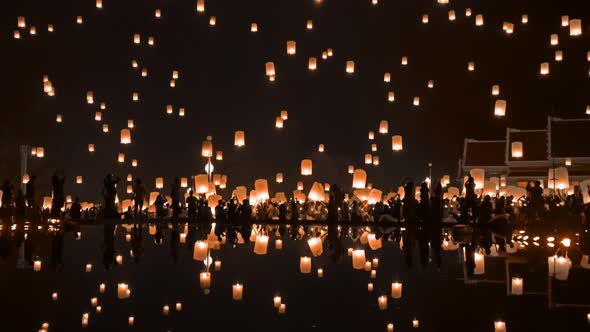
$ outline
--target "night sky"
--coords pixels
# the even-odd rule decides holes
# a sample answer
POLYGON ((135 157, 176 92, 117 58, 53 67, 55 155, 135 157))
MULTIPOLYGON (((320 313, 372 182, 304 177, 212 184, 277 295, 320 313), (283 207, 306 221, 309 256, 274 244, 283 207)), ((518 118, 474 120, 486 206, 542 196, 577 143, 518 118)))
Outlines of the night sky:
POLYGON ((455 1, 443 6, 434 0, 381 1, 373 6, 370 0, 323 0, 320 5, 311 0, 220 1, 206 0, 206 13, 197 14, 194 1, 103 0, 104 8, 98 11, 94 0, 44 1, 22 0, 3 4, 0 40, 3 80, 0 131, 0 176, 18 182, 18 145, 44 146, 45 159, 31 158, 29 172, 40 177, 40 194, 50 194, 49 178, 55 169, 63 169, 68 179, 65 191, 86 200, 98 199, 104 175, 109 172, 138 175, 152 188, 155 176, 164 176, 167 189, 173 176, 186 177, 204 172, 205 159, 200 156, 202 141, 211 134, 215 150, 223 150, 225 160, 215 163, 216 172, 229 175, 228 191, 241 184, 252 188, 255 178, 268 178, 272 191, 290 191, 300 178, 300 160, 310 157, 314 162, 314 180, 351 185, 346 169, 349 164, 367 169, 370 182, 387 192, 408 175, 421 180, 428 175, 427 163, 432 161, 435 178, 447 174, 455 178, 464 138, 503 139, 506 126, 517 128, 545 128, 547 114, 568 118, 585 117, 586 105, 590 105, 590 64, 586 58, 590 47, 590 10, 584 1, 511 0, 455 1), (364 167, 363 155, 370 152, 369 131, 375 131, 381 165, 364 167), (561 15, 583 20, 583 35, 571 38, 568 27, 561 27, 561 15), (131 146, 119 145, 119 130, 126 127, 128 118, 135 120, 131 146), (506 118, 494 118, 494 101, 506 98, 508 105, 506 118), (404 137, 404 152, 391 152, 391 136, 399 134, 404 137), (246 146, 239 149, 232 145, 235 130, 245 130, 246 146), (25 16, 27 24, 19 40, 13 38, 18 16, 25 16), (266 61, 273 61, 277 71, 276 82, 270 82, 265 75, 266 61), (56 92, 53 98, 43 93, 43 75, 48 75, 56 92), (281 110, 288 110, 289 118, 281 131, 273 124, 281 110), (107 104, 102 123, 93 120, 101 101, 107 104), (389 120, 389 135, 376 134, 380 120, 389 120), (318 57, 318 71, 309 72, 306 65, 310 56, 318 57), (286 41, 297 41, 297 55, 286 55, 286 41), (550 76, 539 75, 540 62, 550 62, 550 76), (511 36, 502 31, 502 22, 514 23, 514 32, 511 36), (285 172, 286 184, 274 185, 276 172, 285 172), (345 74, 345 62, 355 61, 355 75, 345 74), (180 71, 175 89, 169 86, 172 70, 180 71), (554 62, 554 50, 563 50, 564 62, 554 62), (322 61, 321 53, 332 47, 334 57, 322 61), (127 154, 124 166, 115 162, 119 151, 127 154), (475 26, 475 15, 484 14, 485 26, 475 26), (94 91, 94 105, 86 104, 86 91, 94 91), (559 34, 559 46, 549 46, 552 33, 559 34), (493 84, 500 84, 500 97, 490 95, 493 84), (142 45, 133 45, 133 34, 142 34, 142 45), (396 101, 389 104, 386 92, 394 90, 396 101), (450 23, 447 11, 455 9, 457 19, 450 23), (383 83, 384 72, 391 72, 391 84, 383 83), (324 155, 316 152, 320 142, 327 146, 324 155), (76 175, 84 176, 84 185, 75 185, 76 175), (140 102, 132 102, 132 92, 140 92, 140 102), (420 96, 420 107, 411 106, 414 96, 420 96), (467 71, 468 61, 475 61, 475 72, 467 71), (166 115, 167 104, 174 105, 174 115, 166 115), (102 124, 108 122, 110 134, 101 133, 102 124), (96 153, 89 154, 87 144, 96 144, 96 153), (250 32, 250 23, 258 23, 258 33, 250 32), (313 30, 306 30, 306 20, 313 19, 313 30), (27 32, 32 24, 38 31, 34 37, 27 32), (160 19, 153 17, 156 7, 163 11, 160 19), (529 23, 521 24, 521 14, 529 15, 529 23), (180 106, 187 110, 184 118, 177 116, 180 106), (147 45, 148 36, 155 36, 155 46, 147 45), (422 14, 429 14, 429 24, 422 24, 422 14), (133 170, 130 159, 138 159, 139 167, 133 170), (218 19, 215 27, 209 25, 210 15, 218 19), (401 57, 408 56, 409 65, 401 66, 401 57), (132 59, 139 61, 139 69, 131 68, 132 59), (75 24, 77 15, 83 16, 84 24, 75 24), (47 33, 47 24, 54 24, 55 32, 47 33), (141 68, 148 69, 148 77, 140 77, 141 68), (472 8, 472 17, 465 17, 465 8, 472 8), (56 123, 56 114, 63 114, 63 123, 56 123), (434 80, 434 89, 427 89, 427 81, 434 80))

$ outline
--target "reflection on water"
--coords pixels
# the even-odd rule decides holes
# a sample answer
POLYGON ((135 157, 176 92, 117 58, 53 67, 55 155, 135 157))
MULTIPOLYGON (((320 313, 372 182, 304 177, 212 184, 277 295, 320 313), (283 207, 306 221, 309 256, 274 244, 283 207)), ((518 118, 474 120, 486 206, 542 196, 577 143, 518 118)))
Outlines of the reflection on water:
POLYGON ((409 223, 403 227, 294 224, 235 225, 150 223, 79 226, 53 220, 46 225, 3 224, 0 235, 1 273, 3 277, 3 316, 12 318, 8 327, 16 331, 48 330, 52 331, 95 330, 186 331, 208 326, 223 330, 341 330, 402 331, 414 329, 429 331, 503 331, 558 330, 566 324, 575 330, 588 329, 590 294, 587 251, 588 233, 583 231, 566 238, 525 229, 513 230, 501 221, 474 229, 470 226, 430 227, 409 223))

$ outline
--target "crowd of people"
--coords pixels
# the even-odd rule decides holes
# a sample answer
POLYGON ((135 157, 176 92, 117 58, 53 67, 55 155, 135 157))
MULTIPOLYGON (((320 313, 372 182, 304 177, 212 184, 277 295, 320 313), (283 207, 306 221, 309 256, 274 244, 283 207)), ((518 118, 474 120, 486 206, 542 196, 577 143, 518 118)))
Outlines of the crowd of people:
POLYGON ((132 204, 123 212, 117 204, 117 188, 120 178, 113 174, 106 174, 102 194, 105 202, 83 209, 78 197, 66 205, 63 175, 56 171, 52 177, 52 196, 51 207, 43 209, 38 202, 36 191, 36 176, 31 176, 24 191, 15 188, 6 180, 2 185, 2 206, 0 216, 3 220, 43 220, 65 218, 73 220, 104 218, 143 219, 186 219, 190 222, 236 222, 265 221, 292 222, 305 220, 360 223, 365 222, 400 222, 436 225, 442 223, 475 224, 485 224, 494 219, 503 218, 516 224, 547 224, 550 220, 574 227, 585 222, 590 212, 590 205, 583 203, 582 188, 576 187, 571 195, 556 190, 553 195, 544 195, 539 181, 531 181, 526 188, 527 194, 522 197, 484 195, 476 189, 474 179, 470 176, 464 185, 464 195, 445 198, 443 186, 438 182, 431 187, 425 182, 415 191, 413 181, 406 179, 402 184, 403 192, 389 196, 387 200, 371 204, 343 191, 338 185, 331 186, 327 201, 299 200, 293 197, 283 202, 265 200, 252 205, 247 198, 240 202, 235 195, 227 200, 219 199, 213 207, 210 202, 203 194, 197 195, 189 189, 186 195, 177 177, 172 183, 170 195, 159 192, 151 210, 144 206, 148 193, 146 187, 138 177, 133 182, 132 204))

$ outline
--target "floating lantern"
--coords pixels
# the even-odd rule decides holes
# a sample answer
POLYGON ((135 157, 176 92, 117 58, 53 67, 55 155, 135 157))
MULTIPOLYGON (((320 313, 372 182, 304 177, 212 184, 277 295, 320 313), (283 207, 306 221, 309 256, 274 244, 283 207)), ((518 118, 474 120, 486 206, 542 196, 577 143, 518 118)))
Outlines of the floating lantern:
POLYGON ((582 23, 581 19, 572 19, 574 20, 570 20, 569 24, 570 32, 570 36, 578 36, 582 34, 582 23))
POLYGON ((429 23, 429 16, 427 14, 423 14, 425 15, 422 15, 422 23, 425 24, 429 23))
POLYGON ((350 61, 350 60, 346 62, 346 73, 351 74, 353 74, 355 71, 355 66, 354 61, 350 61))
POLYGON ((349 165, 347 170, 348 172, 348 174, 353 174, 355 169, 354 170, 354 166, 353 165, 349 165))
POLYGON ((365 257, 365 252, 362 248, 357 250, 353 250, 352 255, 352 260, 353 268, 359 270, 364 268, 366 260, 365 257))
POLYGON ((17 26, 20 28, 25 28, 26 26, 26 21, 25 17, 21 16, 20 16, 18 17, 17 18, 17 26))
POLYGON ((382 134, 388 134, 388 122, 387 120, 383 120, 380 122, 379 129, 379 133, 382 134))
POLYGON ((372 163, 372 155, 370 154, 365 154, 364 158, 366 166, 367 165, 373 164, 372 163))
POLYGON ((455 10, 450 10, 448 13, 448 20, 451 21, 455 21, 456 19, 456 15, 455 10))
POLYGON ((245 145, 245 135, 244 131, 236 131, 234 137, 234 145, 238 147, 241 147, 245 145))
POLYGON ((395 151, 399 151, 403 150, 403 145, 402 136, 398 135, 396 135, 392 137, 392 150, 395 151))
POLYGON ((474 71, 475 69, 475 63, 473 62, 468 62, 468 71, 474 71))
POLYGON ((519 141, 516 141, 511 143, 511 147, 512 155, 513 158, 522 158, 523 156, 523 143, 519 141))
POLYGON ((41 271, 42 266, 42 262, 39 260, 35 260, 33 265, 33 269, 36 273, 37 272, 41 271))
POLYGON ((269 194, 268 183, 266 179, 257 179, 255 182, 255 189, 257 193, 257 200, 260 201, 265 201, 269 199, 270 198, 269 194))
POLYGON ((391 74, 389 73, 385 73, 384 76, 384 82, 389 83, 391 80, 391 74))
POLYGON ((506 112, 506 108, 507 104, 506 100, 503 100, 499 99, 501 100, 496 100, 494 110, 494 115, 500 117, 501 117, 505 116, 506 112))
POLYGON ((283 173, 277 173, 276 176, 275 181, 276 179, 276 183, 283 183, 284 178, 283 177, 283 173))
POLYGON ((306 29, 308 30, 312 30, 313 28, 313 21, 310 19, 309 18, 306 22, 306 29))
POLYGON ((124 163, 125 161, 125 154, 123 153, 119 153, 117 159, 118 162, 120 163, 124 163))
POLYGON ((521 21, 523 24, 527 24, 529 20, 529 18, 527 14, 523 14, 521 17, 521 21))
POLYGON ((416 97, 418 96, 414 97, 413 101, 413 105, 415 106, 419 106, 420 104, 420 97, 416 97))
POLYGON ((495 96, 499 95, 500 91, 500 89, 499 85, 493 85, 492 88, 492 95, 495 96))
POLYGON ((102 121, 102 112, 98 111, 95 114, 95 118, 94 116, 95 121, 99 122, 102 121))
POLYGON ((302 189, 303 191, 304 187, 303 182, 299 181, 297 183, 297 190, 301 191, 302 189))
POLYGON ((522 295, 523 293, 523 280, 522 278, 514 277, 512 279, 511 287, 512 285, 511 290, 512 295, 522 295))
POLYGON ((544 76, 549 75, 549 63, 547 62, 543 62, 545 63, 541 63, 540 68, 540 74, 544 76))
POLYGON ((563 61, 563 51, 559 50, 556 50, 555 53, 555 61, 559 62, 563 61))
POLYGON ((434 82, 433 80, 429 80, 427 84, 427 87, 431 89, 434 88, 434 82))
POLYGON ((96 7, 97 9, 101 9, 103 8, 103 4, 102 0, 96 0, 96 7))
POLYGON ((548 177, 547 188, 551 189, 555 189, 564 190, 569 188, 569 176, 568 171, 566 167, 560 167, 556 168, 550 168, 548 173, 548 177))
POLYGON ((77 24, 81 24, 79 25, 83 24, 83 20, 82 16, 77 16, 76 20, 77 24))
POLYGON ((551 34, 550 37, 550 45, 554 46, 558 45, 559 41, 559 39, 558 34, 551 34))
POLYGON ((122 129, 120 132, 120 143, 123 144, 130 144, 131 142, 131 134, 129 129, 122 129))
POLYGON ((237 283, 233 285, 232 286, 232 296, 233 300, 238 300, 238 301, 242 300, 243 296, 243 285, 237 283))
POLYGON ((162 177, 156 177, 155 182, 155 187, 158 189, 162 189, 164 185, 164 181, 162 177))
POLYGON ((465 11, 465 16, 467 17, 471 17, 472 15, 472 9, 470 8, 466 8, 465 11))
POLYGON ((281 113, 280 117, 281 115, 281 117, 284 121, 288 120, 288 111, 284 110, 282 110, 281 113))
POLYGON ((324 144, 319 144, 318 148, 318 152, 322 153, 325 152, 325 148, 324 144))
POLYGON ((314 237, 307 241, 307 242, 313 257, 317 257, 321 256, 323 252, 323 248, 322 241, 319 237, 314 237))
POLYGON ((332 57, 334 53, 333 54, 333 50, 332 48, 328 48, 327 51, 327 53, 328 57, 332 57))
POLYGON ((267 77, 268 76, 275 76, 275 67, 273 62, 266 62, 265 67, 267 77))
POLYGON ((479 253, 474 253, 474 259, 475 263, 474 274, 476 275, 480 275, 485 273, 485 264, 484 255, 483 255, 479 253))
POLYGON ((386 327, 387 328, 387 332, 392 332, 394 331, 394 327, 393 323, 388 323, 386 327))
POLYGON ((572 164, 572 160, 570 158, 566 158, 565 162, 565 166, 571 166, 572 164))
POLYGON ((286 310, 286 304, 281 303, 278 311, 279 314, 285 314, 286 310))
POLYGON ((199 261, 205 261, 207 258, 208 246, 208 242, 204 241, 196 241, 194 247, 193 255, 193 259, 199 261))
POLYGON ((196 9, 198 13, 202 13, 205 12, 205 1, 203 0, 197 0, 196 9))
POLYGON ((258 27, 257 23, 251 23, 251 26, 250 31, 256 33, 254 32, 258 32, 258 27))
POLYGON ((132 96, 132 100, 134 101, 138 101, 139 99, 139 93, 137 92, 133 92, 132 96))
POLYGON ((494 332, 506 332, 506 326, 505 322, 501 321, 495 321, 494 324, 494 332))
POLYGON ((395 100, 395 93, 393 91, 389 91, 388 93, 388 97, 387 98, 389 102, 394 102, 395 100))
POLYGON ((120 299, 128 299, 130 295, 130 292, 128 284, 124 283, 118 283, 117 290, 117 298, 120 299))
POLYGON ((401 59, 401 63, 404 67, 405 66, 408 64, 408 57, 404 56, 401 59))
POLYGON ((287 41, 287 54, 290 55, 295 55, 296 53, 296 42, 294 41, 287 41))
POLYGON ((161 16, 161 9, 155 9, 154 15, 156 18, 160 18, 161 16))
POLYGON ((305 159, 301 161, 301 175, 306 176, 312 175, 312 160, 308 159, 305 159))
POLYGON ((284 121, 281 116, 277 117, 276 118, 275 123, 275 127, 279 129, 282 129, 284 126, 284 121))
POLYGON ((311 273, 311 258, 306 256, 304 256, 300 258, 300 272, 303 274, 307 274, 311 273))
POLYGON ((56 122, 58 123, 62 123, 62 116, 61 114, 57 114, 56 117, 56 122))
POLYGON ((83 180, 82 176, 76 176, 76 182, 77 184, 81 184, 83 181, 83 180))
POLYGON ((308 69, 311 71, 313 71, 317 69, 317 59, 314 57, 310 57, 308 61, 308 69))
POLYGON ((378 305, 380 310, 386 310, 387 308, 387 297, 383 295, 382 295, 378 297, 378 305))
POLYGON ((204 140, 202 144, 202 149, 201 156, 208 158, 213 156, 213 146, 211 141, 207 140, 204 140))
POLYGON ((372 160, 372 164, 375 166, 378 166, 380 164, 379 157, 380 156, 373 156, 372 160))
POLYGON ((37 158, 43 158, 44 156, 44 147, 37 147, 33 149, 35 152, 35 154, 37 158))
POLYGON ((181 311, 182 309, 182 304, 181 302, 177 302, 175 306, 176 311, 181 311))
POLYGON ((400 299, 402 295, 402 287, 403 287, 402 283, 396 282, 395 282, 391 284, 391 297, 395 299, 400 299))
POLYGON ((321 56, 324 60, 328 58, 327 52, 325 51, 323 51, 321 56))
POLYGON ((477 16, 476 14, 476 21, 475 25, 478 26, 483 26, 484 24, 484 18, 482 14, 478 14, 477 16))
POLYGON ((372 152, 376 152, 377 150, 377 144, 371 144, 371 150, 372 152))

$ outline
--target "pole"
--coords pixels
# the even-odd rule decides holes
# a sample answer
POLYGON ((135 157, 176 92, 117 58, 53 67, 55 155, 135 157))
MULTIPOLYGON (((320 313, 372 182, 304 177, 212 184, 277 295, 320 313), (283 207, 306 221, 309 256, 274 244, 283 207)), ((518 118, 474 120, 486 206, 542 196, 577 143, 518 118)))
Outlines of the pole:
POLYGON ((433 183, 432 174, 432 163, 428 163, 429 171, 429 177, 430 181, 429 182, 429 187, 431 193, 432 191, 432 181, 433 183))
POLYGON ((29 146, 25 145, 20 145, 20 178, 19 180, 22 192, 26 195, 26 184, 24 184, 22 180, 25 174, 27 174, 27 167, 29 151, 29 146))

